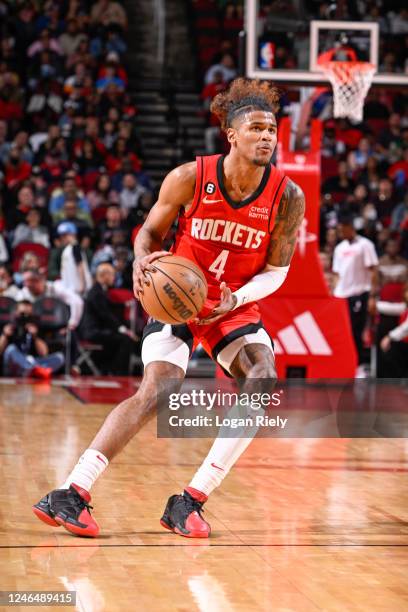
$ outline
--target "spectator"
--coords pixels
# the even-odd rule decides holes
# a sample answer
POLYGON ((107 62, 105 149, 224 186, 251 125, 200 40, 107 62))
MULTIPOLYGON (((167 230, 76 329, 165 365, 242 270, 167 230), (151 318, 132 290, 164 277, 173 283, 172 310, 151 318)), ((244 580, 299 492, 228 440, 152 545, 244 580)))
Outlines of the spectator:
POLYGON ((124 90, 125 86, 125 81, 118 76, 116 66, 111 64, 108 64, 105 69, 105 74, 96 81, 96 87, 99 92, 105 91, 108 87, 113 85, 119 90, 124 90))
POLYGON ((136 209, 142 196, 147 191, 144 187, 138 183, 136 176, 132 173, 126 173, 123 178, 123 185, 119 197, 119 204, 124 217, 128 216, 131 209, 136 209))
POLYGON ((91 228, 93 224, 90 213, 85 210, 78 207, 78 203, 76 199, 67 199, 64 204, 62 209, 53 216, 54 222, 58 224, 59 222, 68 221, 74 224, 77 228, 78 232, 85 231, 85 232, 91 228))
POLYGON ((100 223, 98 227, 98 245, 112 244, 112 237, 114 232, 118 230, 126 231, 126 227, 124 225, 120 208, 116 204, 108 207, 106 214, 105 220, 100 223))
POLYGON ((37 254, 32 251, 26 251, 23 255, 19 264, 18 271, 13 273, 13 280, 17 287, 21 289, 23 286, 23 282, 24 272, 29 271, 45 271, 41 266, 40 259, 37 254))
POLYGON ((392 113, 389 118, 388 123, 388 127, 381 132, 379 139, 378 147, 381 153, 386 155, 391 146, 392 147, 398 148, 402 145, 401 124, 401 119, 399 113, 392 113))
POLYGON ((233 56, 229 53, 225 53, 221 58, 220 62, 211 66, 207 71, 205 77, 205 83, 208 84, 212 83, 217 78, 216 75, 221 72, 223 76, 223 81, 227 83, 236 77, 237 73, 233 56))
POLYGON ((0 297, 8 297, 12 299, 16 300, 17 296, 18 296, 19 290, 17 286, 13 284, 11 275, 7 266, 3 264, 0 264, 0 297))
POLYGON ((8 230, 14 229, 17 225, 25 223, 27 214, 34 206, 34 195, 30 186, 22 186, 17 193, 17 202, 14 206, 11 200, 5 211, 6 225, 8 230))
POLYGON ((374 192, 378 190, 380 178, 378 171, 378 163, 377 159, 373 157, 369 157, 367 161, 366 166, 359 175, 359 182, 364 183, 370 192, 374 192))
POLYGON ((115 375, 127 375, 129 371, 129 356, 135 349, 138 338, 116 317, 112 310, 112 306, 107 296, 108 289, 114 286, 115 278, 115 269, 110 263, 101 263, 96 270, 94 286, 89 292, 85 301, 85 308, 82 326, 82 332, 85 339, 100 344, 104 347, 104 358, 105 370, 115 375))
POLYGON ((94 189, 87 193, 87 199, 92 210, 102 206, 113 205, 117 205, 119 202, 119 196, 117 192, 112 189, 110 177, 107 173, 102 173, 97 179, 94 189))
POLYGON ((45 51, 51 52, 58 55, 62 55, 63 52, 57 39, 53 38, 50 34, 49 30, 45 29, 41 33, 39 38, 31 44, 27 51, 28 58, 33 59, 37 55, 42 53, 45 51))
POLYGON ((15 146, 19 151, 20 153, 20 158, 31 165, 33 160, 33 152, 29 143, 29 134, 25 131, 19 131, 15 136, 13 141, 11 145, 11 149, 15 146))
POLYGON ((81 319, 83 310, 83 301, 78 295, 68 289, 66 289, 61 281, 47 281, 44 273, 32 270, 24 273, 23 283, 24 285, 20 291, 18 297, 19 300, 27 300, 34 303, 38 298, 47 297, 54 297, 66 303, 70 308, 70 317, 68 325, 71 330, 76 329, 81 319))
POLYGON ((65 360, 63 353, 59 352, 50 354, 46 343, 39 335, 38 321, 33 314, 33 306, 30 301, 22 300, 17 304, 16 315, 13 323, 5 325, 0 336, 0 355, 3 355, 3 369, 6 376, 29 376, 41 379, 49 379, 52 375, 63 367, 65 360))
POLYGON ((49 233, 47 228, 41 225, 41 214, 39 210, 35 208, 31 208, 27 213, 25 223, 20 223, 17 227, 14 233, 12 245, 14 247, 23 242, 30 242, 40 244, 46 248, 50 247, 49 233))
POLYGON ((106 28, 113 25, 117 27, 121 31, 125 31, 127 28, 127 16, 122 6, 117 2, 110 0, 98 0, 93 6, 91 12, 91 23, 94 24, 103 26, 106 28))
POLYGON ((103 157, 98 150, 94 141, 89 138, 85 138, 80 149, 77 149, 77 154, 75 158, 75 162, 78 168, 78 171, 83 178, 88 174, 92 174, 96 177, 100 167, 103 165, 103 157))
MULTIPOLYGON (((334 250, 332 270, 336 276, 335 280, 334 297, 347 298, 353 335, 357 351, 359 365, 365 364, 366 360, 363 348, 362 335, 366 324, 368 301, 370 292, 377 284, 376 279, 378 259, 373 243, 364 237, 357 235, 353 225, 353 217, 344 215, 340 218, 339 231, 343 239, 334 250)), ((361 368, 358 374, 363 373, 361 368)))
POLYGON ((76 53, 81 41, 88 41, 85 33, 79 31, 77 19, 70 19, 67 23, 67 27, 66 31, 61 34, 59 38, 59 46, 63 54, 68 57, 76 53))
POLYGON ((23 117, 23 100, 19 83, 19 78, 17 74, 10 74, 4 75, 0 78, 0 119, 10 121, 20 121, 23 117))
POLYGON ((347 162, 350 169, 354 174, 366 166, 368 158, 372 156, 373 152, 368 138, 362 138, 359 143, 357 150, 353 151, 349 153, 347 162))
POLYGON ((393 13, 390 15, 391 31, 394 34, 408 34, 408 11, 406 7, 401 7, 397 13, 393 13))
POLYGON ((86 255, 77 242, 77 229, 74 223, 70 222, 62 222, 57 229, 57 233, 60 238, 61 250, 62 248, 60 273, 61 281, 66 288, 80 295, 84 295, 92 286, 92 278, 90 273, 86 255))
POLYGON ((75 178, 68 176, 64 180, 62 189, 56 189, 51 195, 49 207, 49 213, 55 218, 56 213, 60 212, 67 200, 74 201, 77 203, 79 209, 89 213, 90 211, 89 203, 77 186, 75 178))
POLYGON ((75 66, 74 70, 74 74, 70 75, 64 82, 64 93, 69 96, 75 92, 78 97, 87 93, 85 88, 86 78, 89 74, 86 66, 84 62, 78 62, 75 66))
POLYGON ((115 277, 114 288, 122 288, 130 290, 133 290, 132 272, 133 268, 132 265, 133 259, 132 252, 127 247, 117 247, 114 251, 113 264, 115 271, 115 277))
POLYGON ((104 133, 102 141, 106 149, 109 151, 111 150, 117 138, 116 128, 116 124, 112 121, 106 121, 104 125, 104 133))
POLYGON ((135 153, 130 150, 126 139, 122 138, 118 138, 116 141, 110 154, 106 160, 106 166, 109 174, 112 175, 120 171, 129 172, 137 172, 141 170, 141 164, 139 159, 135 153))
POLYGON ((354 188, 354 181, 350 178, 350 174, 348 166, 346 161, 339 161, 338 166, 337 175, 329 178, 325 181, 322 187, 323 193, 341 193, 346 195, 352 192, 354 188))
POLYGON ((106 37, 105 48, 107 52, 107 61, 119 61, 120 57, 124 55, 127 51, 127 47, 126 43, 121 36, 117 32, 115 27, 106 29, 106 37))
POLYGON ((30 186, 32 190, 33 194, 34 201, 34 205, 41 210, 43 214, 48 214, 48 201, 49 197, 47 184, 44 179, 40 166, 34 166, 32 169, 32 173, 30 182, 30 186))
POLYGON ((31 165, 22 159, 22 154, 19 148, 14 145, 11 148, 8 160, 5 165, 5 182, 8 189, 16 191, 22 184, 26 180, 30 177, 31 169, 31 165))
POLYGON ((84 36, 79 43, 76 52, 67 56, 65 65, 67 71, 71 71, 73 67, 80 63, 84 64, 88 70, 93 70, 96 64, 94 56, 91 54, 90 49, 89 40, 87 36, 84 36))
POLYGON ((394 192, 393 185, 392 181, 387 178, 382 178, 379 183, 378 193, 374 199, 373 202, 377 211, 378 218, 383 221, 384 221, 388 226, 391 220, 391 215, 393 210, 397 203, 394 192))

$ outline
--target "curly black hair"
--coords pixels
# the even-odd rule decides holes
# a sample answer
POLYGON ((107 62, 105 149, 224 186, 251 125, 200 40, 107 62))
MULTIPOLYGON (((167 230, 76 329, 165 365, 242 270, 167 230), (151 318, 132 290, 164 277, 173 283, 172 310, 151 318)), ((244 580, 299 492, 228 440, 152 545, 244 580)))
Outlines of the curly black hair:
POLYGON ((220 93, 214 98, 209 109, 219 118, 223 131, 232 126, 232 121, 240 114, 252 110, 261 110, 274 113, 278 112, 280 95, 278 90, 271 82, 241 77, 233 81, 227 90, 220 93))

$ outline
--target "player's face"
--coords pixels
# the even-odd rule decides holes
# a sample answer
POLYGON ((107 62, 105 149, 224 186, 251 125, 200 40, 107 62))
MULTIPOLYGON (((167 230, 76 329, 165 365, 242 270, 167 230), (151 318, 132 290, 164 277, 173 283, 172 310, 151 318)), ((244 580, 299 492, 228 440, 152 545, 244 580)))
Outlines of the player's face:
POLYGON ((266 166, 271 160, 277 141, 277 126, 275 117, 272 112, 258 111, 253 111, 245 114, 235 128, 231 128, 230 141, 232 145, 240 155, 257 166, 266 166))

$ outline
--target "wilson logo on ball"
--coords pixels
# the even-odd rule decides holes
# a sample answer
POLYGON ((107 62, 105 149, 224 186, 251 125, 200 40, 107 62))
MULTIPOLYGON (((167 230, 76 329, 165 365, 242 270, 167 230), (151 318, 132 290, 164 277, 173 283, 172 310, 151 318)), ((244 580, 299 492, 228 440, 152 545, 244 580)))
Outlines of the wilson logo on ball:
POLYGON ((194 312, 187 308, 183 301, 179 298, 177 294, 173 289, 169 282, 163 286, 163 291, 169 296, 172 301, 174 311, 178 313, 183 319, 187 319, 191 317, 194 312))

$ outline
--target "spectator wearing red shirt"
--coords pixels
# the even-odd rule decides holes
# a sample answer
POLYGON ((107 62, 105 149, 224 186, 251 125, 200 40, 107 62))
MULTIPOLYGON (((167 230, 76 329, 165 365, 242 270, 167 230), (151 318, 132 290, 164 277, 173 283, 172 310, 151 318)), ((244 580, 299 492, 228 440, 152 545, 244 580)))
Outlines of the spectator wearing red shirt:
POLYGON ((99 119, 96 117, 87 117, 86 122, 85 133, 84 138, 79 139, 75 141, 73 148, 73 152, 75 156, 80 155, 82 151, 84 140, 88 139, 92 140, 96 148, 100 154, 104 157, 106 156, 106 149, 102 141, 99 136, 99 119))
POLYGON ((408 182, 408 147, 403 150, 402 159, 392 164, 389 168, 387 173, 390 179, 399 181, 400 183, 408 182))
POLYGON ((118 52, 112 51, 107 54, 105 63, 99 68, 97 80, 106 78, 107 72, 109 67, 114 67, 116 76, 123 82, 126 88, 128 84, 128 76, 126 71, 124 67, 120 63, 120 58, 118 52))
POLYGON ((22 159, 20 149, 14 145, 11 149, 8 161, 5 165, 5 183, 8 189, 13 190, 17 190, 25 180, 29 179, 31 174, 31 164, 30 164, 22 159))
POLYGON ((111 153, 106 160, 106 166, 109 174, 111 175, 121 170, 124 161, 130 162, 131 167, 134 172, 137 172, 141 170, 141 163, 136 154, 129 150, 127 141, 123 138, 118 138, 113 148, 111 153))

